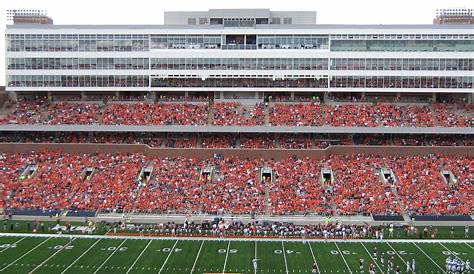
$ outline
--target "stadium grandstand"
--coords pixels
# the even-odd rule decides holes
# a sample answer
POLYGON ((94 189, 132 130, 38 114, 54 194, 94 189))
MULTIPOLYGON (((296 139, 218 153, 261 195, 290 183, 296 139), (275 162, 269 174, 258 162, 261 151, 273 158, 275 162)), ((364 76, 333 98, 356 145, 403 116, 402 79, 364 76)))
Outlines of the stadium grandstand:
MULTIPOLYGON (((134 232, 144 236, 140 223, 162 223, 158 234, 175 235, 178 229, 185 235, 225 236, 227 227, 235 235, 295 237, 347 238, 372 237, 372 226, 384 224, 468 226, 473 224, 474 204, 474 29, 468 24, 443 23, 420 25, 316 25, 316 11, 274 11, 267 9, 211 10, 203 12, 164 12, 164 25, 56 25, 42 13, 27 16, 6 27, 6 86, 0 98, 0 211, 6 220, 37 221, 92 221, 122 224, 107 229, 110 236, 134 232), (205 220, 215 220, 215 227, 207 227, 205 220), (272 227, 271 222, 284 223, 280 228, 272 227), (341 222, 348 227, 329 224, 334 221, 341 222)), ((462 273, 445 271, 437 257, 424 273, 462 273)), ((473 246, 465 242, 469 253, 454 253, 464 265, 471 258, 473 246)), ((212 268, 195 271, 201 248, 186 272, 215 273, 212 268)), ((312 257, 313 267, 299 272, 320 273, 318 251, 312 257)), ((379 266, 376 249, 368 258, 382 271, 369 273, 396 273, 379 266)), ((349 262, 341 255, 346 267, 340 273, 357 273, 352 267, 359 261, 349 262)), ((222 248, 225 258, 224 267, 213 269, 225 273, 230 242, 222 248)), ((157 273, 185 273, 177 269, 164 268, 170 254, 157 273)), ((58 273, 75 267, 75 262, 51 269, 58 273)), ((231 271, 237 273, 257 273, 257 247, 255 243, 254 271, 231 271)), ((11 271, 18 261, 12 259, 0 267, 11 271)), ((142 273, 135 266, 148 244, 127 270, 142 273)), ((27 271, 45 270, 42 262, 27 271)), ((99 267, 98 272, 115 253, 115 248, 99 267)), ((85 264, 76 271, 85 274, 85 264)), ((396 253, 404 266, 404 255, 396 253)), ((351 255, 338 250, 331 254, 351 255)))
MULTIPOLYGON (((4 165, 12 179, 33 180, 30 190, 13 183, 4 184, 5 209, 114 211, 129 210, 175 212, 270 214, 387 214, 391 215, 432 214, 472 214, 473 188, 471 171, 474 113, 473 99, 474 35, 472 28, 462 25, 318 25, 315 12, 275 12, 265 9, 250 10, 210 10, 206 12, 165 12, 165 25, 55 25, 51 23, 16 23, 7 26, 6 40, 7 84, 0 120, 5 157, 13 166, 4 165), (119 196, 131 199, 121 206, 108 199, 107 203, 90 197, 90 204, 77 206, 75 201, 54 202, 48 189, 37 189, 42 185, 53 190, 77 191, 77 200, 86 193, 81 178, 85 169, 95 170, 88 176, 112 179, 101 183, 105 191, 118 179, 106 175, 121 165, 130 171, 123 180, 129 184, 119 196), (412 206, 421 197, 411 197, 410 181, 392 186, 384 184, 382 170, 389 171, 395 180, 402 182, 409 176, 416 181, 421 174, 397 174, 405 164, 413 170, 415 157, 422 157, 433 170, 433 183, 443 191, 423 208, 412 206), (151 184, 137 182, 143 169, 164 170, 176 164, 187 168, 175 170, 177 176, 186 169, 196 172, 183 187, 191 192, 198 187, 200 194, 184 195, 182 205, 168 208, 165 201, 174 200, 172 195, 159 202, 157 190, 167 174, 150 174, 151 184), (444 167, 443 155, 417 155, 419 147, 449 152, 450 147, 465 147, 465 167, 444 167), (309 160, 285 158, 300 150, 315 154, 319 162, 311 164, 313 179, 303 178, 284 169, 307 164, 309 160), (365 146, 391 147, 400 146, 413 147, 404 158, 395 160, 386 155, 369 155, 357 149, 365 146), (279 209, 277 200, 286 200, 284 193, 274 194, 284 184, 289 194, 319 205, 315 208, 304 203, 279 209), (69 152, 94 153, 89 149, 82 152, 80 144, 91 144, 108 153, 88 158, 88 163, 74 162, 75 155, 69 152), (238 201, 246 200, 242 208, 223 208, 219 201, 226 201, 222 188, 230 190, 238 201), (47 151, 42 157, 34 146, 53 142, 52 148, 64 149, 63 154, 47 151), (354 157, 366 159, 365 179, 357 183, 357 161, 354 157), (195 201, 196 195, 209 197, 209 190, 224 195, 207 206, 205 201, 195 201), (321 150, 333 147, 348 148, 348 155, 322 155, 321 150), (36 153, 20 155, 8 147, 20 142, 36 153), (122 151, 130 156, 109 154, 108 144, 124 145, 122 151), (65 165, 66 170, 49 168, 55 156, 73 166, 65 165), (48 193, 43 201, 35 201, 20 194, 32 190, 29 194, 48 193), (325 168, 334 176, 329 186, 319 182, 325 168), (196 157, 196 151, 218 155, 218 161, 196 157), (71 172, 71 188, 59 180, 65 172, 71 172), (274 176, 271 181, 261 180, 260 173, 268 169, 274 176), (362 188, 358 193, 336 193, 354 185, 362 188), (112 170, 97 171, 101 161, 109 162, 112 170), (35 165, 35 172, 25 177, 29 165, 35 165), (206 169, 214 170, 205 176, 198 172, 206 169), (376 193, 366 194, 362 189, 373 189, 376 193), (225 152, 236 150, 240 158, 225 152), (239 171, 232 171, 232 165, 241 166, 239 171), (119 157, 120 165, 111 165, 119 157)), ((92 182, 90 187, 101 187, 92 182)))

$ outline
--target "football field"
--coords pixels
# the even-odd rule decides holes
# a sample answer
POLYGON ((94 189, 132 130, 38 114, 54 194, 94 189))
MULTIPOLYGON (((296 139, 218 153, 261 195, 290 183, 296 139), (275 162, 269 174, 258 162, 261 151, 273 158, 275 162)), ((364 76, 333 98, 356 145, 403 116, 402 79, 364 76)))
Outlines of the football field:
POLYGON ((377 268, 377 273, 387 273, 387 259, 393 256, 395 264, 405 273, 405 262, 414 258, 416 262, 416 273, 445 273, 445 261, 448 256, 462 260, 474 261, 474 241, 432 241, 402 240, 398 241, 386 240, 382 242, 369 240, 349 241, 310 241, 306 242, 276 239, 266 240, 262 239, 254 240, 250 239, 240 240, 218 239, 220 240, 179 238, 173 239, 119 237, 89 236, 80 236, 74 237, 53 235, 29 236, 19 234, 7 236, 3 234, 0 238, 0 272, 5 273, 182 273, 255 273, 252 260, 257 259, 257 273, 310 273, 314 263, 322 273, 359 273, 359 259, 364 259, 364 273, 367 273, 368 265, 373 262, 377 268), (376 246, 377 253, 373 254, 376 246))

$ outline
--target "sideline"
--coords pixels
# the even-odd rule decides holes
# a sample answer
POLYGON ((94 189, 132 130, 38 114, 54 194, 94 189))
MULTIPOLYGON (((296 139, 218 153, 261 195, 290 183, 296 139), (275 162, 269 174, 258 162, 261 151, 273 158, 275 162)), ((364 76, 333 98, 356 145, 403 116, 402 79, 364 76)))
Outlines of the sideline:
MULTIPOLYGON (((116 239, 139 240, 180 240, 187 241, 185 240, 193 241, 197 240, 210 241, 255 241, 266 242, 273 241, 278 242, 282 241, 289 242, 302 242, 302 238, 290 238, 268 237, 220 237, 186 236, 144 236, 146 235, 139 236, 133 235, 129 236, 121 235, 114 236, 110 235, 91 235, 73 234, 73 238, 86 239, 116 239)), ((369 243, 382 243, 386 242, 395 243, 469 243, 474 244, 474 239, 429 239, 425 240, 421 239, 385 239, 382 241, 378 239, 329 239, 317 238, 313 239, 309 238, 305 238, 305 242, 351 242, 356 243, 360 242, 369 243)), ((70 238, 70 234, 43 234, 21 233, 0 233, 0 237, 10 237, 53 238, 70 238)))

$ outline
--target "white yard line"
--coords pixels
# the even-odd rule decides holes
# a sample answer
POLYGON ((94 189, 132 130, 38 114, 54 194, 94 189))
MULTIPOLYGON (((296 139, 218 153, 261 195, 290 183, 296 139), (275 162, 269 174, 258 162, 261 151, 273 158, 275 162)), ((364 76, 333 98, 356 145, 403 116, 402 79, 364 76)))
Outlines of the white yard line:
POLYGON ((446 273, 446 271, 437 264, 436 261, 433 260, 422 248, 418 246, 416 242, 413 242, 413 243, 426 257, 430 260, 444 273, 446 273))
POLYGON ((141 252, 137 257, 133 263, 127 271, 126 274, 130 273, 130 272, 141 257, 146 250, 153 240, 150 240, 141 252))
POLYGON ((123 240, 117 248, 105 259, 102 263, 93 273, 94 274, 98 272, 106 263, 120 248, 127 240, 126 238, 125 240, 123 240))
MULTIPOLYGON (((255 250, 254 259, 257 260, 258 260, 257 257, 257 241, 255 241, 254 244, 255 250)), ((254 274, 258 273, 257 272, 257 268, 254 267, 254 274)))
POLYGON ((199 257, 204 243, 204 239, 201 243, 200 247, 197 254, 193 265, 190 273, 191 274, 193 273, 199 257))
POLYGON ((383 273, 385 272, 382 270, 377 262, 377 260, 373 258, 373 257, 368 250, 365 245, 361 242, 361 244, 369 256, 375 264, 382 274, 383 273))
POLYGON ((47 262, 57 254, 65 248, 75 240, 75 238, 71 240, 71 241, 64 245, 55 252, 53 254, 43 261, 27 274, 31 274, 33 273, 38 269, 45 263, 47 262))
POLYGON ((334 243, 345 264, 350 273, 352 274, 352 271, 349 266, 340 249, 336 242, 334 243))
POLYGON ((168 255, 163 264, 158 273, 159 274, 163 271, 164 267, 166 264, 169 258, 173 252, 177 243, 180 241, 178 240, 177 239, 170 251, 168 255))
POLYGON ((407 263, 403 258, 403 256, 402 258, 400 254, 399 256, 399 253, 393 248, 391 244, 387 242, 387 244, 395 253, 402 261, 406 267, 406 263, 407 263))
POLYGON ((37 249, 39 247, 44 243, 50 239, 51 238, 46 238, 46 239, 37 245, 33 248, 28 251, 18 258, 6 266, 4 268, 0 269, 0 272, 2 272, 8 268, 12 265, 26 256, 30 253, 37 249))
POLYGON ((457 256, 455 252, 446 247, 443 243, 439 243, 442 247, 448 251, 453 255, 460 260, 464 262, 464 260, 458 256, 457 256))
POLYGON ((465 244, 472 249, 474 249, 474 247, 469 244, 466 242, 465 244))
POLYGON ((287 263, 286 252, 283 241, 280 243, 282 244, 282 248, 284 259, 286 271, 287 274, 289 273, 288 267, 287 263))
POLYGON ((255 240, 254 244, 255 248, 255 253, 254 258, 257 259, 257 243, 255 240))
POLYGON ((223 268, 222 273, 223 274, 225 273, 226 266, 228 258, 228 256, 230 245, 230 241, 228 241, 228 245, 227 247, 225 259, 223 268))
MULTIPOLYGON (((15 242, 9 245, 16 245, 17 244, 26 238, 27 237, 24 237, 15 242)), ((7 247, 5 248, 1 250, 0 249, 0 253, 4 252, 5 251, 11 247, 7 247)))
POLYGON ((319 273, 321 273, 320 269, 315 257, 311 244, 308 241, 307 243, 308 245, 313 258, 313 260, 316 265, 318 272, 319 273))
POLYGON ((59 274, 63 274, 69 269, 78 261, 94 247, 97 243, 101 241, 101 239, 96 240, 86 251, 85 251, 75 260, 63 271, 59 274))

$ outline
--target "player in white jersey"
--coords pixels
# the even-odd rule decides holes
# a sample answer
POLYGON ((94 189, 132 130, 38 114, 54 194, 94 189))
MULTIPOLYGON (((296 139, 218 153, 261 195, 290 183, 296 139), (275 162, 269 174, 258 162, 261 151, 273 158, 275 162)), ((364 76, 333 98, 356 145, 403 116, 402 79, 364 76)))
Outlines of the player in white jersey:
POLYGON ((409 273, 411 270, 411 265, 409 261, 407 261, 406 264, 406 273, 409 273))
POLYGON ((456 264, 456 268, 455 269, 456 273, 461 273, 462 267, 462 266, 461 262, 457 262, 456 264))
POLYGON ((465 269, 467 273, 471 273, 471 264, 469 258, 467 261, 466 259, 465 268, 465 269))
POLYGON ((454 261, 450 260, 447 264, 447 272, 449 273, 454 272, 455 266, 455 265, 454 261))
POLYGON ((369 274, 376 274, 375 267, 375 265, 374 264, 370 264, 369 269, 369 274))
POLYGON ((255 273, 257 272, 258 264, 258 260, 260 259, 254 258, 252 261, 253 266, 254 270, 254 274, 255 273))
POLYGON ((387 273, 390 273, 390 271, 393 271, 393 260, 390 258, 389 257, 387 264, 387 273))
POLYGON ((303 244, 304 244, 308 243, 306 241, 306 233, 305 229, 302 229, 301 231, 301 235, 303 244))
POLYGON ((446 271, 450 272, 448 271, 450 271, 451 259, 449 255, 448 257, 445 262, 446 262, 446 271))
POLYGON ((414 258, 412 258, 411 265, 411 269, 414 274, 416 271, 416 263, 414 258))

